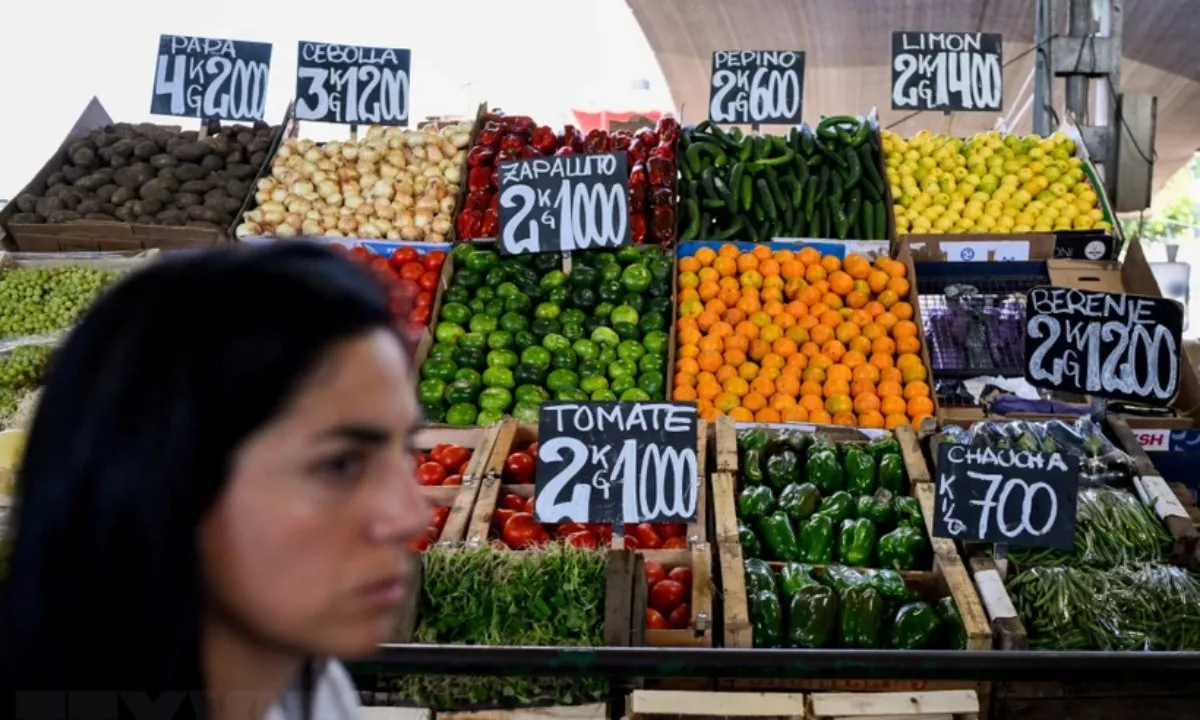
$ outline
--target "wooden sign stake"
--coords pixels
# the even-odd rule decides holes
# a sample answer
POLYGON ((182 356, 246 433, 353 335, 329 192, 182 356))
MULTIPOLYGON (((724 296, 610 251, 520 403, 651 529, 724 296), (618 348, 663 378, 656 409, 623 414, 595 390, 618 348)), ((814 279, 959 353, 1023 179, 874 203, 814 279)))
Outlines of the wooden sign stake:
POLYGON ((352 142, 357 142, 358 138, 358 127, 357 123, 350 123, 350 138, 352 142))

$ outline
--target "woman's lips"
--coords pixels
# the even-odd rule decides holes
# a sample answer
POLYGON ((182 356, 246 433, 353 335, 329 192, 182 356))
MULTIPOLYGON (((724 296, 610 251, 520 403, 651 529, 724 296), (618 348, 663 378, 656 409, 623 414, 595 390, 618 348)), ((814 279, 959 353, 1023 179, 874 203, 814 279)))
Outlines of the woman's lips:
POLYGON ((397 575, 363 586, 361 593, 369 604, 389 606, 398 605, 402 603, 407 593, 405 575, 397 575))

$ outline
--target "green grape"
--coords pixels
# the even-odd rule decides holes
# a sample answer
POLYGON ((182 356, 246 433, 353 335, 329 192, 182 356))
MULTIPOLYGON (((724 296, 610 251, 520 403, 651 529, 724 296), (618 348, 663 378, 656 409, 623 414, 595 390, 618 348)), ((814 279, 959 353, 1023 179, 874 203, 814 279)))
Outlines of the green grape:
POLYGON ((94 301, 103 289, 121 275, 120 271, 105 270, 79 265, 66 265, 57 267, 28 269, 16 268, 0 272, 0 338, 48 334, 68 327, 75 322, 81 311, 94 301))

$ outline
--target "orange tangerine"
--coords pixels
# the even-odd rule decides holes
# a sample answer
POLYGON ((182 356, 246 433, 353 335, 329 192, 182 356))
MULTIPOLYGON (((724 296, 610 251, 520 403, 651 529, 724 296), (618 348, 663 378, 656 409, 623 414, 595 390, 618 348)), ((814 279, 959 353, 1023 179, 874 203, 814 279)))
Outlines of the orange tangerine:
POLYGON ((773 343, 783 336, 783 331, 779 326, 772 324, 768 324, 761 329, 760 338, 767 343, 773 343))
POLYGON ((694 273, 700 270, 702 266, 699 260, 694 256, 679 259, 678 267, 681 272, 690 272, 694 273))
POLYGON ((857 366, 853 370, 853 380, 858 381, 864 381, 872 383, 880 381, 881 371, 877 366, 868 363, 857 366))
POLYGON ((743 407, 737 407, 729 412, 729 416, 736 421, 743 422, 751 422, 754 418, 753 414, 747 409, 743 407))
POLYGON ((687 345, 682 345, 677 348, 677 354, 680 359, 697 357, 699 353, 699 349, 697 345, 689 344, 687 345))
POLYGON ((771 301, 782 302, 784 297, 782 292, 779 288, 764 287, 761 292, 760 299, 764 302, 771 301))
POLYGON ((779 370, 786 366, 786 360, 781 356, 773 352, 770 352, 761 359, 761 366, 765 369, 772 369, 779 370))
POLYGON ((887 286, 887 290, 894 293, 900 298, 908 297, 910 288, 909 281, 901 277, 895 277, 890 280, 887 286))
POLYGON ((752 360, 760 360, 768 354, 771 350, 771 344, 761 339, 753 339, 750 344, 748 355, 752 360))
POLYGON ((781 272, 780 264, 772 257, 764 260, 761 260, 759 266, 759 271, 764 277, 771 276, 778 276, 781 272))
POLYGON ((816 342, 812 340, 802 343, 800 350, 801 354, 810 358, 815 356, 820 353, 820 346, 816 344, 816 342))
MULTIPOLYGON (((712 268, 718 272, 722 277, 731 277, 737 273, 737 263, 733 258, 727 257, 718 257, 713 261, 712 268)), ((682 259, 681 261, 681 270, 682 269, 682 259)))
POLYGON ((735 332, 723 337, 723 348, 726 352, 731 351, 743 351, 748 350, 749 340, 744 336, 735 332))
POLYGON ((797 254, 797 259, 806 265, 813 265, 819 263, 821 260, 821 253, 814 248, 810 247, 803 247, 797 254))
POLYGON ((926 376, 926 370, 924 365, 919 364, 917 365, 911 365, 901 370, 902 378, 905 383, 921 381, 925 380, 926 376))
POLYGON ((861 334, 861 328, 855 323, 846 321, 839 324, 836 328, 836 336, 838 340, 844 344, 861 334))
POLYGON ((876 389, 874 383, 866 380, 853 380, 850 385, 850 395, 856 398, 865 395, 876 396, 876 389))
POLYGON ((808 394, 801 396, 797 404, 802 407, 810 413, 815 410, 824 410, 824 399, 818 395, 808 394))
POLYGON ((795 405, 796 401, 793 397, 780 393, 776 393, 769 398, 768 402, 768 406, 777 411, 781 412, 786 408, 795 405))
POLYGON ((749 271, 756 271, 759 265, 759 260, 751 253, 743 253, 736 258, 737 268, 740 274, 749 271))
POLYGON ((887 336, 887 329, 881 324, 877 322, 869 322, 861 328, 861 335, 871 341, 887 336))
POLYGON ((892 312, 884 311, 875 317, 875 322, 883 327, 890 332, 895 325, 900 321, 892 312))
POLYGON ((867 411, 858 415, 859 427, 870 428, 884 428, 885 420, 882 414, 876 411, 867 411))
POLYGON ((843 412, 836 413, 831 417, 831 422, 835 425, 853 427, 857 426, 857 418, 853 412, 845 411, 843 412))
POLYGON ((890 290, 886 290, 878 295, 878 300, 885 308, 889 308, 899 302, 899 296, 894 292, 890 290))
POLYGON ((747 361, 747 357, 744 351, 735 349, 733 350, 726 350, 723 356, 726 366, 731 366, 735 368, 747 361))
POLYGON ((811 328, 810 335, 812 341, 822 346, 830 340, 834 338, 835 333, 833 327, 827 324, 820 324, 811 328))
POLYGON ((826 397, 825 406, 826 411, 832 414, 852 411, 853 407, 853 403, 849 396, 844 394, 835 394, 826 397))
POLYGON ((724 392, 735 395, 739 397, 743 397, 750 392, 750 387, 748 382, 740 377, 735 376, 725 380, 722 386, 724 392))
POLYGON ((893 260, 890 260, 882 269, 894 278, 904 278, 907 273, 907 266, 901 262, 893 260))
POLYGON ((710 335, 706 335, 700 340, 699 345, 701 352, 710 352, 714 351, 719 352, 723 350, 723 343, 721 338, 710 335))
POLYGON ((696 390, 699 398, 711 402, 721 393, 721 387, 714 382, 712 383, 702 383, 697 385, 696 390))
POLYGON ((720 273, 713 268, 709 267, 704 267, 697 274, 701 283, 711 283, 716 284, 720 279, 720 273))
POLYGON ((843 322, 842 314, 832 309, 823 313, 820 317, 821 323, 830 327, 835 328, 843 322))
POLYGON ((796 368, 801 370, 808 366, 808 357, 801 352, 797 352, 787 358, 786 368, 796 368))
POLYGON ((854 402, 854 410, 858 413, 863 413, 871 411, 876 411, 880 410, 882 403, 879 397, 873 394, 864 393, 855 397, 854 402))
POLYGON ((860 255, 853 253, 848 254, 843 262, 843 269, 854 278, 859 279, 865 279, 871 270, 870 263, 860 255))
POLYGON ((903 395, 906 400, 910 400, 916 397, 929 397, 931 391, 929 385, 923 381, 914 381, 905 385, 903 395))
POLYGON ((676 361, 676 370, 683 373, 696 374, 700 372, 700 368, 696 359, 690 358, 684 358, 676 361))
POLYGON ((809 418, 808 410, 798 404, 786 408, 781 412, 781 422, 796 423, 808 422, 809 418))
POLYGON ((922 416, 932 414, 934 407, 932 400, 929 397, 919 396, 909 400, 907 404, 907 411, 909 416, 922 416))
POLYGON ((919 352, 921 345, 919 340, 915 337, 904 337, 896 340, 896 344, 897 352, 903 354, 915 354, 919 352))
POLYGON ((810 314, 814 306, 820 302, 821 294, 815 287, 809 286, 804 286, 795 296, 796 299, 809 307, 810 314))
POLYGON ((750 389, 759 394, 765 397, 769 397, 775 393, 775 384, 772 380, 765 377, 759 376, 750 384, 750 389))
POLYGON ((710 351, 702 350, 697 358, 700 368, 708 372, 716 372, 723 364, 723 358, 721 354, 715 351, 710 351))
POLYGON ((870 272, 866 280, 868 286, 872 292, 877 294, 885 291, 891 278, 887 273, 880 270, 875 270, 870 272))
POLYGON ((756 363, 747 361, 738 367, 738 375, 742 378, 748 381, 754 379, 758 373, 759 367, 756 363))
POLYGON ((784 279, 790 280, 803 277, 805 270, 804 264, 798 260, 792 259, 779 261, 780 267, 780 273, 784 279))
POLYGON ((798 348, 796 342, 789 337, 782 337, 777 339, 773 342, 772 349, 773 353, 786 358, 797 352, 798 348))
POLYGON ((705 310, 708 311, 717 313, 718 315, 722 315, 728 309, 728 305, 718 298, 708 299, 705 305, 705 310))
POLYGON ((840 259, 833 255, 824 255, 821 259, 821 265, 828 273, 832 273, 841 269, 841 263, 840 259))
POLYGON ((697 299, 682 300, 679 306, 679 310, 681 318, 693 318, 703 312, 703 304, 697 299))
POLYGON ((823 396, 824 370, 810 366, 804 370, 803 379, 801 390, 801 395, 816 395, 823 396))
POLYGON ((845 296, 854 290, 854 279, 844 271, 838 270, 831 273, 828 278, 832 292, 840 296, 845 296))
POLYGON ((735 326, 742 321, 746 319, 747 315, 746 313, 735 306, 727 309, 722 315, 722 319, 731 325, 735 326))
POLYGON ((722 287, 718 294, 718 298, 728 306, 736 306, 742 296, 739 288, 735 287, 722 287))
POLYGON ((769 246, 763 245, 757 245, 750 252, 754 257, 760 261, 774 258, 773 257, 773 251, 769 246))
POLYGON ((771 367, 764 367, 759 369, 758 377, 769 379, 773 381, 779 377, 782 371, 781 368, 771 367))
POLYGON ((845 346, 839 341, 835 339, 831 339, 822 346, 822 353, 826 355, 835 362, 840 361, 846 352, 845 346))
POLYGON ((759 274, 757 270, 748 270, 741 273, 739 277, 739 281, 744 288, 761 288, 763 279, 761 274, 759 274))
POLYGON ((779 377, 775 383, 775 389, 777 394, 783 395, 795 398, 800 394, 801 384, 798 378, 790 374, 786 374, 779 377))
POLYGON ((771 316, 764 311, 760 310, 752 313, 748 317, 749 321, 756 325, 760 329, 765 327, 771 323, 771 316))
POLYGON ((869 354, 871 350, 871 341, 860 335, 860 336, 852 339, 849 344, 847 349, 863 354, 864 356, 869 354))
POLYGON ((895 396, 883 397, 881 403, 881 411, 884 415, 903 414, 907 413, 907 404, 901 397, 895 396))
POLYGON ((719 338, 723 338, 733 333, 733 327, 728 323, 722 320, 718 320, 709 328, 709 335, 719 338))
POLYGON ((916 415, 910 417, 910 424, 915 428, 919 428, 926 419, 931 417, 931 415, 927 414, 925 415, 916 415))
POLYGON ((717 370, 715 374, 716 382, 721 384, 723 386, 731 379, 738 377, 736 365, 726 364, 717 370))
POLYGON ((672 393, 672 399, 676 401, 684 401, 684 402, 696 400, 698 396, 695 388, 687 386, 676 386, 672 393))
POLYGON ((902 370, 909 366, 922 364, 921 358, 918 355, 909 353, 910 354, 902 354, 897 357, 895 365, 898 368, 902 370))
POLYGON ((892 367, 880 367, 880 379, 885 381, 889 380, 898 383, 902 381, 902 373, 899 369, 892 367))
POLYGON ((876 317, 885 311, 886 309, 882 304, 877 301, 873 300, 866 304, 863 309, 872 317, 876 317))
POLYGON ((913 313, 913 308, 911 304, 902 300, 891 307, 890 311, 894 314, 901 320, 911 320, 913 313))
POLYGON ((810 283, 815 283, 825 279, 827 274, 825 269, 820 265, 814 264, 807 267, 805 274, 805 279, 810 283))
POLYGON ((877 386, 876 393, 880 398, 898 397, 902 397, 902 388, 899 382, 888 380, 881 380, 877 386))
POLYGON ((918 333, 918 329, 915 323, 909 320, 899 320, 892 328, 891 333, 893 338, 916 337, 918 333))
POLYGON ((827 355, 823 353, 819 353, 811 358, 810 363, 812 366, 821 368, 823 370, 828 370, 835 362, 827 355))
POLYGON ((744 320, 735 326, 735 333, 744 337, 750 340, 757 338, 760 328, 760 326, 755 323, 748 320, 744 320))
POLYGON ((743 296, 736 302, 736 308, 748 314, 751 314, 760 310, 761 306, 757 297, 743 296))
POLYGON ((845 304, 850 307, 856 309, 864 307, 869 302, 869 297, 867 293, 856 290, 852 290, 845 296, 845 304))
POLYGON ((831 424, 832 420, 831 415, 822 409, 809 411, 809 421, 815 424, 831 424))
POLYGON ((736 258, 741 252, 736 245, 730 243, 726 243, 719 248, 718 255, 725 257, 729 257, 736 258))
POLYGON ((749 392, 741 399, 741 405, 752 412, 754 412, 766 406, 767 401, 765 397, 758 393, 754 392, 749 392))
POLYGON ((826 397, 844 396, 849 397, 850 393, 850 388, 849 384, 846 380, 838 379, 827 379, 822 388, 822 394, 826 397))
POLYGON ((886 416, 884 425, 886 429, 893 430, 897 427, 910 424, 909 419, 905 415, 897 413, 898 414, 891 414, 886 416))
POLYGON ((694 256, 695 260, 702 266, 708 266, 713 263, 717 255, 718 254, 708 247, 702 247, 697 250, 694 256))
POLYGON ((704 420, 711 423, 716 422, 717 418, 724 416, 724 413, 718 410, 714 407, 710 407, 700 415, 700 419, 704 420))
POLYGON ((763 307, 763 312, 772 317, 783 313, 784 309, 782 302, 774 300, 769 300, 764 302, 763 307))
POLYGON ((688 327, 679 329, 677 337, 681 345, 693 344, 697 344, 703 336, 698 329, 688 327))
POLYGON ((792 340, 798 347, 809 341, 809 330, 799 325, 797 325, 787 330, 785 334, 787 338, 792 340))
POLYGON ((696 316, 697 324, 698 328, 703 332, 707 332, 711 326, 720 320, 720 315, 714 312, 704 310, 696 316))
POLYGON ((795 259, 795 253, 791 250, 786 248, 777 250, 774 252, 773 256, 776 261, 781 263, 785 261, 795 259))
POLYGON ((785 330, 789 329, 797 324, 796 318, 786 313, 781 313, 773 318, 776 325, 785 330))
POLYGON ((889 365, 890 363, 890 358, 895 352, 895 342, 890 338, 886 337, 882 337, 875 340, 872 345, 872 350, 875 355, 885 355, 889 356, 889 365))
POLYGON ((851 369, 843 364, 838 363, 831 366, 827 369, 826 374, 828 379, 834 379, 848 381, 852 379, 853 373, 851 369))
POLYGON ((726 392, 722 392, 716 396, 713 400, 714 407, 722 412, 727 413, 739 406, 740 402, 739 398, 735 395, 726 392))
POLYGON ((781 421, 781 414, 776 410, 767 406, 755 413, 753 419, 755 422, 766 423, 776 423, 781 421))
POLYGON ((847 350, 841 359, 841 363, 848 368, 852 370, 866 363, 866 358, 863 352, 858 350, 847 350))

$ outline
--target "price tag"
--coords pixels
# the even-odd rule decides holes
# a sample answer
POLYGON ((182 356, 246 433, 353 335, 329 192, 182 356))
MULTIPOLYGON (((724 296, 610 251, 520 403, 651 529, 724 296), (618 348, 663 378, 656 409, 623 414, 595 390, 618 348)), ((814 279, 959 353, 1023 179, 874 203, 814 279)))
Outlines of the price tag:
POLYGON ((805 53, 798 51, 734 51, 714 51, 712 59, 710 89, 709 119, 717 123, 736 124, 797 124, 801 122, 805 58, 805 53))
POLYGON ((1170 299, 1055 287, 1036 287, 1027 294, 1025 340, 1025 378, 1033 386, 1073 393, 1159 406, 1172 400, 1178 392, 1183 311, 1179 303, 1170 299))
POLYGON ((618 247, 632 243, 628 203, 628 174, 626 152, 525 159, 499 165, 499 190, 500 252, 508 255, 618 247))
POLYGON ((1074 540, 1078 476, 1078 459, 1070 455, 948 444, 939 445, 937 468, 936 504, 934 516, 934 536, 970 542, 991 542, 1007 545, 1072 549, 1074 540))
POLYGON ((1112 236, 1103 231, 1089 230, 1073 230, 1071 231, 1056 231, 1055 237, 1054 257, 1066 259, 1111 260, 1116 259, 1115 246, 1112 236))
POLYGON ((623 524, 692 522, 696 520, 699 473, 697 454, 697 414, 695 404, 658 402, 552 402, 541 405, 539 417, 540 438, 535 479, 535 518, 542 523, 570 522, 623 524))
POLYGON ((159 44, 151 106, 151 114, 237 121, 264 120, 272 45, 265 43, 161 34, 159 44))
POLYGON ((408 124, 410 95, 409 86, 411 50, 330 44, 301 41, 298 45, 295 112, 297 119, 334 123, 404 126, 408 124))
POLYGON ((988 33, 892 32, 892 109, 903 110, 981 111, 994 112, 1002 110, 1003 75, 1002 70, 1002 35, 988 33))

